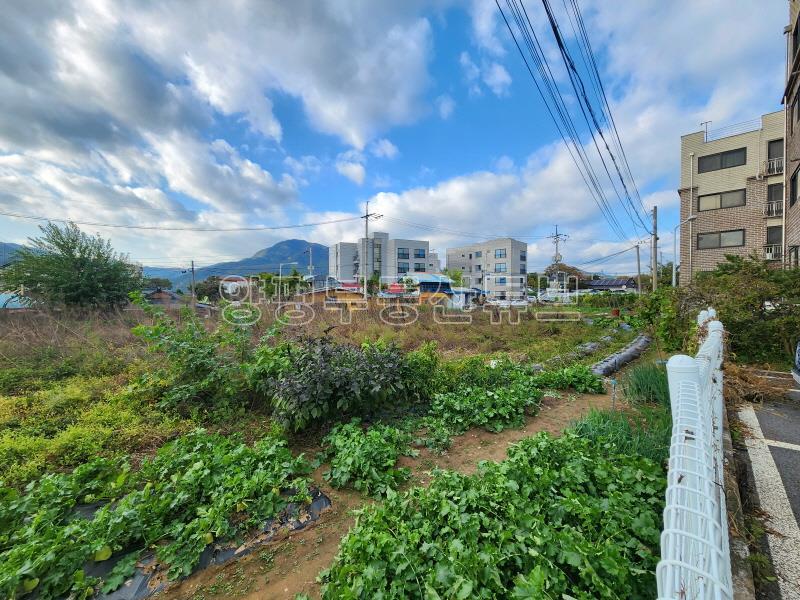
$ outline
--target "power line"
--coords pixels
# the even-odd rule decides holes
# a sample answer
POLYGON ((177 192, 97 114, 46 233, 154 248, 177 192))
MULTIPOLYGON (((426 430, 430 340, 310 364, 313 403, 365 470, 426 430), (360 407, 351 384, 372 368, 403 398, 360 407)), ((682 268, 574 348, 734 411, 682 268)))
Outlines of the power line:
POLYGON ((592 264, 598 264, 605 261, 610 259, 621 255, 632 250, 638 246, 634 245, 612 254, 587 261, 581 263, 577 263, 576 266, 582 266, 592 264))
POLYGON ((530 62, 498 0, 495 0, 497 6, 530 76, 557 130, 592 197, 613 232, 622 240, 626 237, 610 206, 588 159, 563 97, 553 75, 534 29, 527 26, 521 11, 515 0, 505 0, 507 7, 518 28, 522 42, 526 47, 531 58, 530 62), (541 86, 530 63, 535 65, 542 82, 541 86))
POLYGON ((605 87, 599 73, 596 59, 586 29, 585 25, 579 5, 578 0, 570 0, 576 19, 580 33, 579 39, 583 41, 592 68, 590 72, 599 89, 603 103, 600 109, 604 106, 613 131, 613 138, 615 139, 631 182, 638 200, 640 207, 645 214, 647 212, 643 203, 625 151, 619 133, 605 90, 605 87))
POLYGON ((203 227, 173 227, 117 224, 78 221, 67 219, 20 214, 0 211, 0 215, 16 218, 43 221, 52 221, 89 226, 141 230, 175 231, 220 232, 257 231, 278 230, 311 227, 357 220, 362 217, 350 217, 319 222, 278 226, 258 226, 225 228, 203 227))
POLYGON ((431 231, 435 231, 457 235, 467 238, 481 239, 502 238, 509 237, 521 239, 546 239, 550 236, 530 236, 503 234, 481 234, 473 232, 466 232, 448 228, 433 225, 416 223, 397 217, 391 217, 383 215, 386 220, 414 228, 423 229, 431 231))
MULTIPOLYGON (((647 227, 637 209, 632 202, 628 188, 616 158, 610 148, 591 102, 588 96, 584 82, 574 62, 567 46, 561 34, 559 26, 548 0, 541 0, 549 21, 551 29, 568 73, 573 90, 578 98, 581 111, 590 130, 595 147, 611 184, 623 208, 628 215, 635 227, 639 225, 647 231, 647 227), (627 205, 618 191, 594 134, 596 130, 613 164, 627 200, 627 205), (628 207, 633 210, 633 215, 628 207)), ((524 9, 524 1, 520 0, 524 9)), ((597 78, 602 84, 598 73, 597 78)))
POLYGON ((610 206, 597 176, 586 152, 562 93, 550 67, 545 53, 525 10, 524 4, 518 5, 516 0, 505 1, 514 16, 517 26, 522 34, 532 58, 536 64, 541 77, 567 132, 577 155, 583 166, 591 183, 596 200, 615 234, 622 240, 626 236, 620 224, 610 206))

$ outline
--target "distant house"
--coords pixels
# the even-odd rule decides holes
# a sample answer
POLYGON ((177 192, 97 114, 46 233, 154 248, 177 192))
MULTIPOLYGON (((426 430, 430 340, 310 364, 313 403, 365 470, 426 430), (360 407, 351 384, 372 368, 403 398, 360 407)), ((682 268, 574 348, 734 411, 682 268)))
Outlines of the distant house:
POLYGON ((637 289, 637 285, 635 279, 631 277, 627 278, 610 278, 590 280, 582 283, 587 289, 601 291, 632 291, 637 289))
POLYGON ((156 288, 155 290, 144 290, 143 293, 145 299, 149 304, 163 306, 178 306, 184 304, 182 296, 169 290, 164 290, 160 288, 156 288))
POLYGON ((463 309, 469 308, 474 304, 481 304, 485 301, 487 291, 478 288, 458 287, 451 287, 453 294, 450 303, 450 308, 463 309))

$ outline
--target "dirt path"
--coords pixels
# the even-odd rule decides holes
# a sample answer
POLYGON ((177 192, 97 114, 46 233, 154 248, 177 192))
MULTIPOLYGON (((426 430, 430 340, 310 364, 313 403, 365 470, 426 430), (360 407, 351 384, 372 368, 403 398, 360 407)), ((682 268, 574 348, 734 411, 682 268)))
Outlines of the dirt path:
MULTIPOLYGON (((333 489, 322 481, 321 468, 314 473, 314 479, 332 501, 332 507, 324 513, 316 523, 304 529, 292 533, 237 561, 204 570, 158 597, 179 600, 216 600, 224 598, 239 598, 250 600, 292 599, 297 593, 303 592, 318 598, 320 585, 315 581, 319 572, 329 566, 337 551, 340 541, 354 522, 353 510, 361 507, 372 501, 357 493, 333 489)), ((611 407, 611 397, 607 395, 565 395, 559 398, 547 397, 543 400, 539 414, 526 420, 525 427, 495 434, 479 429, 474 429, 454 439, 452 448, 445 455, 437 455, 423 448, 417 458, 402 458, 402 464, 412 469, 412 484, 425 485, 430 481, 430 471, 437 467, 469 474, 474 472, 481 460, 504 460, 509 445, 541 431, 558 434, 567 426, 593 408, 606 409, 611 407)))

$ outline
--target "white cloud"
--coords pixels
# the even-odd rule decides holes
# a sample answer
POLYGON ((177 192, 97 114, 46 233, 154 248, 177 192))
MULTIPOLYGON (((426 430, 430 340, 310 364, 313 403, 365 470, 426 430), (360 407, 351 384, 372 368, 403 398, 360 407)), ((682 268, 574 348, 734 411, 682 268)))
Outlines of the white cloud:
POLYGON ((508 93, 508 89, 512 81, 511 77, 504 67, 498 63, 492 62, 484 67, 482 71, 482 77, 484 82, 492 91, 496 96, 503 96, 508 93))
POLYGON ((438 96, 435 103, 440 116, 443 120, 447 120, 452 115, 455 108, 455 102, 451 96, 447 94, 438 96))
POLYGON ((399 153, 398 149, 390 140, 383 138, 376 141, 371 145, 370 150, 374 156, 381 158, 394 159, 399 153))
POLYGON ((503 155, 498 158, 494 163, 496 171, 503 172, 507 172, 513 170, 515 166, 513 159, 507 155, 503 155))
POLYGON ((472 0, 469 9, 472 25, 473 35, 477 44, 482 48, 494 55, 503 55, 505 51, 502 44, 496 34, 497 14, 497 7, 493 2, 485 0, 472 0))
POLYGON ((471 95, 480 95, 481 93, 479 82, 481 72, 479 67, 473 62, 468 52, 462 51, 459 57, 459 63, 461 67, 465 82, 466 82, 471 95))
POLYGON ((510 75, 502 65, 496 62, 483 60, 480 67, 474 62, 468 52, 462 51, 459 57, 459 63, 461 67, 464 79, 468 87, 470 95, 478 96, 482 94, 481 82, 492 91, 495 95, 500 96, 506 95, 512 80, 510 75))
POLYGON ((292 202, 296 195, 296 183, 289 174, 276 181, 270 173, 251 161, 242 157, 225 140, 216 140, 209 146, 190 136, 175 132, 167 136, 153 137, 148 141, 159 155, 164 177, 171 189, 189 195, 214 208, 223 211, 272 210, 292 202))
POLYGON ((134 1, 117 8, 143 51, 159 63, 188 76, 193 90, 226 115, 242 114, 255 130, 279 140, 281 132, 268 95, 275 90, 299 98, 314 128, 334 135, 360 149, 378 133, 393 125, 410 123, 422 114, 421 97, 428 84, 427 66, 432 33, 428 19, 418 16, 419 5, 412 3, 321 3, 311 0, 287 3, 242 0, 234 7, 209 0, 199 3, 165 2, 146 5, 134 1))
POLYGON ((365 159, 363 153, 354 150, 342 153, 338 156, 335 165, 336 169, 340 174, 349 179, 358 185, 362 185, 366 178, 366 170, 364 165, 365 159))

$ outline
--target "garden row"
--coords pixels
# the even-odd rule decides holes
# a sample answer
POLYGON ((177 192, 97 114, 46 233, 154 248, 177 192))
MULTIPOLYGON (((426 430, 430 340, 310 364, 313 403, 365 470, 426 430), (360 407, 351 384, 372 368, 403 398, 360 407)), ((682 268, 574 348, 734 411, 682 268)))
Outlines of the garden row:
MULTIPOLYGON (((666 372, 661 366, 646 364, 635 366, 623 379, 623 390, 630 407, 625 411, 592 411, 556 440, 544 432, 510 447, 506 461, 482 463, 474 476, 438 470, 428 488, 416 487, 400 493, 387 490, 385 502, 364 507, 358 514, 355 526, 343 540, 332 566, 321 574, 323 598, 652 598, 656 592, 654 571, 657 564, 667 457, 671 430, 666 372)), ((573 385, 581 385, 570 371, 543 375, 540 382, 558 386, 571 376, 573 385)))

